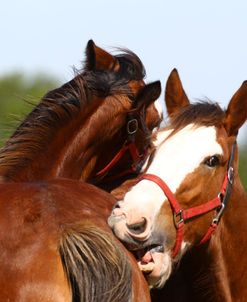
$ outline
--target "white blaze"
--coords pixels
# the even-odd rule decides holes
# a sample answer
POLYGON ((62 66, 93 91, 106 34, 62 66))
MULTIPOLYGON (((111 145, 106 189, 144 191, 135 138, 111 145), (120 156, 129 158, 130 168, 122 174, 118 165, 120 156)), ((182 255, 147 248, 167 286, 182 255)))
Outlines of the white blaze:
MULTIPOLYGON (((187 175, 195 170, 203 161, 206 157, 224 153, 216 138, 216 131, 215 127, 193 127, 193 124, 190 124, 174 135, 169 138, 167 138, 171 131, 160 131, 155 143, 157 150, 151 164, 146 173, 155 174, 165 181, 174 194, 187 175), (164 141, 165 137, 168 139, 164 141)), ((166 199, 162 190, 154 183, 144 179, 131 189, 131 191, 126 194, 123 202, 124 206, 130 209, 145 209, 146 217, 152 220, 159 211, 165 199, 166 199)))

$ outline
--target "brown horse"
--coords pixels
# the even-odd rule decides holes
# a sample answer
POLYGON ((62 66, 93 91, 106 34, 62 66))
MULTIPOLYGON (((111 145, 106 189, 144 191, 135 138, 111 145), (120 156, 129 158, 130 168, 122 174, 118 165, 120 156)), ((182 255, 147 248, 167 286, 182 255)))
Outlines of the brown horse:
POLYGON ((91 40, 86 49, 87 57, 85 70, 70 82, 47 94, 40 103, 20 126, 1 152, 0 172, 3 181, 0 185, 0 220, 1 268, 0 279, 1 301, 151 301, 147 285, 133 258, 127 251, 112 235, 106 221, 115 200, 112 196, 90 185, 76 180, 81 179, 99 183, 113 165, 111 160, 113 157, 115 167, 111 172, 111 176, 118 175, 141 164, 150 145, 151 130, 160 123, 160 116, 152 104, 161 91, 159 82, 147 85, 143 81, 144 69, 139 59, 131 52, 114 57, 96 46, 91 40), (75 180, 53 179, 56 177, 67 177, 75 180))
POLYGON ((0 301, 40 301, 65 302, 74 301, 94 302, 101 301, 108 302, 151 301, 147 284, 134 259, 113 236, 106 222, 111 208, 116 200, 110 194, 83 182, 65 179, 58 179, 47 182, 19 183, 12 182, 0 184, 0 244, 1 248, 0 261, 1 266, 0 275, 0 286, 1 294, 0 301))
POLYGON ((174 69, 168 80, 166 90, 166 100, 167 110, 170 116, 170 122, 164 129, 160 130, 156 139, 156 148, 145 174, 141 176, 140 180, 125 196, 124 200, 116 204, 110 217, 109 222, 118 238, 122 240, 129 249, 134 250, 141 270, 147 274, 146 278, 153 287, 163 287, 167 280, 173 278, 178 282, 178 272, 184 279, 183 283, 167 282, 172 293, 164 288, 160 294, 154 295, 153 301, 246 301, 247 293, 247 260, 245 256, 247 245, 247 239, 245 235, 247 230, 247 196, 241 184, 238 173, 238 160, 236 140, 239 129, 247 119, 247 82, 244 82, 232 98, 225 112, 216 104, 208 102, 190 103, 183 89, 178 73, 174 69), (176 266, 177 272, 172 275, 176 266))
POLYGON ((154 104, 160 93, 160 81, 145 85, 143 79, 145 75, 145 70, 141 61, 134 53, 127 51, 115 56, 98 47, 90 40, 87 45, 85 66, 82 72, 78 72, 75 78, 61 87, 46 94, 40 102, 17 129, 0 153, 0 176, 7 181, 26 181, 45 180, 60 177, 85 180, 99 185, 106 176, 116 176, 120 174, 139 171, 139 167, 146 155, 150 144, 150 136, 153 128, 160 124, 161 118, 154 104))

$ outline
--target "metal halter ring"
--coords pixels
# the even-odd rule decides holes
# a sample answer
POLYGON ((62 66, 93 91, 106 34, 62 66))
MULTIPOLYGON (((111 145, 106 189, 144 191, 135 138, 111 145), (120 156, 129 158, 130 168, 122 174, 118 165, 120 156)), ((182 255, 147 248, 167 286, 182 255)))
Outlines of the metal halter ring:
POLYGON ((234 171, 233 167, 231 167, 233 166, 229 167, 227 176, 228 178, 228 180, 232 186, 233 181, 234 171))
POLYGON ((138 123, 137 119, 132 119, 128 121, 127 126, 127 130, 128 134, 132 135, 133 134, 137 132, 138 128, 138 123))
POLYGON ((218 212, 213 220, 213 222, 214 224, 218 224, 221 217, 225 208, 225 207, 224 203, 222 203, 218 211, 218 212))

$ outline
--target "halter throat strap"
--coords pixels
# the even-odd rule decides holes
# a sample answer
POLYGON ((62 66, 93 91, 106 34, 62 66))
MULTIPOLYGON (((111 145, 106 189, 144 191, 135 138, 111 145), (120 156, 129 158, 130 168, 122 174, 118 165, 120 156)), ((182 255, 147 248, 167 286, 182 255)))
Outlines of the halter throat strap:
POLYGON ((202 244, 208 240, 218 225, 222 215, 226 207, 229 200, 233 179, 234 170, 233 169, 233 163, 236 147, 236 141, 233 145, 229 161, 227 170, 225 174, 221 189, 217 197, 201 205, 186 209, 183 209, 174 195, 166 183, 159 177, 155 175, 151 174, 146 174, 142 175, 139 179, 140 181, 145 179, 153 182, 157 184, 162 190, 170 203, 173 212, 173 216, 174 224, 177 230, 176 237, 176 241, 172 253, 172 257, 175 257, 181 249, 184 233, 184 225, 192 219, 198 217, 211 211, 216 210, 215 216, 212 221, 210 226, 206 233, 201 240, 199 244, 202 244))

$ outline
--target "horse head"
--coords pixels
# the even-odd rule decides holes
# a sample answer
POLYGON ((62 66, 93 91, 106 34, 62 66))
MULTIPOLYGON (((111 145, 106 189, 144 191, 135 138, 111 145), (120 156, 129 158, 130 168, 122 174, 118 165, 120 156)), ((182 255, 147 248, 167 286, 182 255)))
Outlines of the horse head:
POLYGON ((122 172, 123 168, 132 168, 132 163, 135 167, 142 161, 148 149, 150 142, 150 134, 153 128, 159 125, 161 117, 154 104, 160 93, 160 81, 149 84, 144 83, 145 70, 141 61, 135 54, 128 50, 124 50, 118 55, 113 55, 97 46, 91 39, 87 44, 85 61, 83 71, 77 71, 74 78, 60 87, 47 93, 40 102, 20 125, 0 152, 0 174, 3 179, 17 181, 43 180, 58 177, 65 177, 75 179, 80 179, 98 183, 110 172, 103 170, 122 148, 124 150, 122 159, 116 162, 112 175, 122 172))
POLYGON ((232 98, 226 110, 222 110, 217 103, 206 102, 190 103, 185 93, 177 71, 173 70, 168 79, 165 92, 167 109, 170 119, 168 125, 163 129, 159 130, 155 143, 156 148, 149 163, 146 171, 140 178, 139 182, 129 190, 122 201, 116 204, 108 221, 116 235, 130 250, 134 251, 140 267, 150 284, 155 287, 162 287, 171 274, 173 265, 191 248, 208 241, 224 215, 236 195, 244 196, 238 174, 238 160, 236 150, 236 139, 239 129, 247 119, 247 82, 244 82, 232 98))

